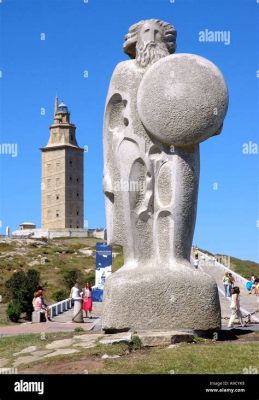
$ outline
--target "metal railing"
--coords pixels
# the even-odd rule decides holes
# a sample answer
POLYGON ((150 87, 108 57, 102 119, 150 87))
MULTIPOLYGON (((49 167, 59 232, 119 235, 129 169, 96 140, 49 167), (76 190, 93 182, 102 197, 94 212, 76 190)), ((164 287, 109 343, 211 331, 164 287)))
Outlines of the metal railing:
POLYGON ((68 299, 63 300, 49 306, 50 312, 50 317, 52 318, 58 315, 63 313, 63 312, 67 311, 72 308, 72 302, 71 298, 66 298, 68 299))
POLYGON ((247 279, 243 277, 239 274, 227 267, 225 265, 218 262, 215 257, 211 256, 208 255, 200 251, 199 252, 199 262, 204 261, 206 260, 206 264, 208 265, 212 265, 222 270, 222 273, 229 272, 231 273, 235 280, 235 282, 239 282, 243 284, 245 286, 248 281, 247 279))

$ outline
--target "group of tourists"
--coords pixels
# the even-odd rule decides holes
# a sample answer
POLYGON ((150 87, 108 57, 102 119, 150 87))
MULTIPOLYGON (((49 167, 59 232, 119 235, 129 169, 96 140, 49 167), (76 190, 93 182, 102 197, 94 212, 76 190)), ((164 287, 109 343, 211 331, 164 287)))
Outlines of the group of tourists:
POLYGON ((74 305, 74 301, 77 300, 77 301, 82 299, 82 309, 85 313, 86 314, 86 318, 92 318, 91 314, 92 310, 92 288, 90 283, 88 282, 86 283, 84 288, 80 291, 78 282, 75 282, 73 287, 71 288, 70 297, 72 301, 72 306, 74 305))
MULTIPOLYGON (((72 306, 74 305, 74 301, 80 299, 82 302, 82 309, 85 313, 87 318, 92 318, 91 314, 92 310, 92 289, 91 284, 87 282, 81 292, 79 288, 78 282, 75 282, 70 292, 70 299, 71 297, 72 306)), ((44 315, 46 322, 51 321, 50 314, 50 308, 46 303, 44 299, 43 289, 40 285, 36 290, 34 294, 32 302, 33 308, 35 312, 39 312, 44 315)))

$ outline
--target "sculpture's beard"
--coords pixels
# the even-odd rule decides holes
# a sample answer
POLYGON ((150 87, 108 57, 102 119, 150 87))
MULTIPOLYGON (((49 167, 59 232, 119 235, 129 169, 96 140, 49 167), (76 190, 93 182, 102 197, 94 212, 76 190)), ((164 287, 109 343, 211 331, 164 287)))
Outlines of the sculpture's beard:
POLYGON ((142 67, 150 66, 156 62, 160 59, 170 54, 165 43, 161 42, 157 43, 153 42, 148 42, 141 44, 137 42, 136 47, 136 62, 142 67))

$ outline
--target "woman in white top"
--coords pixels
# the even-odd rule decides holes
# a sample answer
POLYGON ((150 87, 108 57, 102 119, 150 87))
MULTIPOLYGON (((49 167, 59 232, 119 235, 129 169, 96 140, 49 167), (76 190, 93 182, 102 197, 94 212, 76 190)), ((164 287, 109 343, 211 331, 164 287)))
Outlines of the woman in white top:
POLYGON ((80 291, 79 286, 77 282, 75 282, 73 287, 71 288, 70 297, 72 300, 72 307, 74 304, 74 300, 79 298, 81 297, 80 295, 80 291))
POLYGON ((240 303, 239 299, 240 295, 240 290, 237 286, 232 289, 231 303, 230 307, 232 311, 228 326, 230 328, 234 326, 234 322, 236 318, 239 319, 240 323, 242 327, 246 325, 243 322, 242 314, 240 310, 240 303))

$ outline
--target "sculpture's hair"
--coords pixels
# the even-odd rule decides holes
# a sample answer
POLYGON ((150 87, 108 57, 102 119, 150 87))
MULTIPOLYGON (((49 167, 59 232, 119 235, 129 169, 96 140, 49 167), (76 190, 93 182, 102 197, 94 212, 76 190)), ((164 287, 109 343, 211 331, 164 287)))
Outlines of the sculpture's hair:
POLYGON ((136 58, 136 45, 138 38, 138 33, 144 23, 151 21, 156 23, 162 28, 163 32, 164 41, 167 47, 170 54, 174 53, 176 49, 176 39, 177 33, 175 28, 170 24, 161 20, 155 19, 151 19, 147 20, 142 20, 135 24, 130 27, 128 33, 125 37, 123 48, 124 52, 129 55, 130 58, 136 58))

